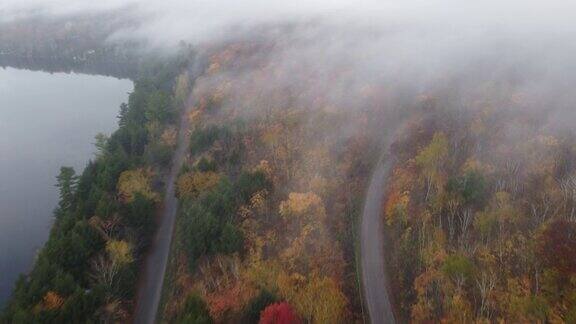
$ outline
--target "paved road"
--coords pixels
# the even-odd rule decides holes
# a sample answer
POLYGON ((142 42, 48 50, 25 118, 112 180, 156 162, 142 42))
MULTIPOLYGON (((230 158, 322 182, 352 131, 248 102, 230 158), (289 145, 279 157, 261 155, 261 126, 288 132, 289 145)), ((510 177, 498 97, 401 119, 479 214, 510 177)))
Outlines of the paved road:
POLYGON ((174 184, 183 163, 189 144, 190 139, 189 132, 189 126, 186 117, 193 105, 188 105, 181 118, 176 149, 173 159, 171 169, 167 179, 167 185, 159 225, 148 255, 145 261, 142 277, 138 287, 136 308, 134 318, 134 323, 139 324, 146 324, 155 322, 162 291, 163 282, 166 270, 178 204, 175 194, 175 189, 174 184))
POLYGON ((393 312, 387 289, 387 277, 385 273, 384 260, 384 254, 383 227, 381 214, 382 206, 382 201, 384 196, 385 182, 393 163, 390 159, 383 158, 376 167, 370 183, 366 198, 362 217, 361 232, 361 256, 362 280, 365 300, 368 307, 369 316, 373 324, 395 323, 393 312))

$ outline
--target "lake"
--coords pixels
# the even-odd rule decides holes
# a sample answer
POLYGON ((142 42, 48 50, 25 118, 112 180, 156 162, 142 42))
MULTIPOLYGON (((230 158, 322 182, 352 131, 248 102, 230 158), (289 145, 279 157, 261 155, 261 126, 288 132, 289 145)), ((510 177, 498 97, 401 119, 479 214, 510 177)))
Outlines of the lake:
POLYGON ((120 104, 126 101, 129 93, 134 88, 131 81, 101 76, 39 72, 7 68, 0 70, 0 309, 10 296, 14 283, 20 274, 30 270, 38 251, 47 239, 53 219, 52 213, 58 202, 58 189, 54 185, 61 166, 73 166, 77 173, 81 173, 88 160, 94 157, 94 136, 100 132, 108 135, 117 128, 117 116, 120 104))

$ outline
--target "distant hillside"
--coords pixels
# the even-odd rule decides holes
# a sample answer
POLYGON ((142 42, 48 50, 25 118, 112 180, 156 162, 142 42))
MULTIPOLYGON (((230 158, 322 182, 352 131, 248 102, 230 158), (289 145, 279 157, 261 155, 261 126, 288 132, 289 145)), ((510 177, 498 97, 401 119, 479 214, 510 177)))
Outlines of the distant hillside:
POLYGON ((0 66, 7 66, 52 72, 69 72, 73 71, 83 73, 107 75, 124 78, 136 78, 142 57, 142 44, 131 41, 114 41, 109 38, 121 28, 125 28, 133 24, 125 15, 118 13, 50 18, 43 16, 34 16, 19 20, 0 23, 0 66))

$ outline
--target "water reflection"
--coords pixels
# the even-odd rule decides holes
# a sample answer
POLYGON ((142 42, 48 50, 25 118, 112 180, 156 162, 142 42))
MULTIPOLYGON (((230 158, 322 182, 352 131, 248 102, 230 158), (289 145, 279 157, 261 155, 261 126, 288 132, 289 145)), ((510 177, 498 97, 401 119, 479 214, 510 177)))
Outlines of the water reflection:
POLYGON ((131 81, 99 76, 73 74, 36 72, 8 68, 0 70, 0 307, 6 301, 19 274, 30 269, 36 252, 47 239, 52 219, 52 211, 57 203, 58 192, 54 185, 60 165, 73 166, 79 173, 94 153, 94 136, 100 132, 108 134, 117 128, 116 118, 120 103, 127 99, 127 94, 133 87, 131 81))

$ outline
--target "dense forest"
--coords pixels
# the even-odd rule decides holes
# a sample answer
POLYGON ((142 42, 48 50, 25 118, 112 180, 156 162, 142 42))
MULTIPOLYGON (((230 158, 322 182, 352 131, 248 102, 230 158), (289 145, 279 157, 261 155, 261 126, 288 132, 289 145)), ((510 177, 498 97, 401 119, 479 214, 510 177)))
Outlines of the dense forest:
POLYGON ((293 70, 280 68, 281 63, 272 53, 276 42, 243 40, 211 48, 208 71, 198 79, 192 94, 191 149, 177 184, 181 206, 163 303, 163 318, 171 323, 193 318, 201 322, 269 322, 265 316, 287 316, 303 322, 322 323, 355 322, 365 318, 359 281, 357 241, 359 215, 369 177, 386 143, 392 142, 387 158, 395 162, 387 183, 381 214, 385 225, 387 272, 390 277, 390 293, 400 321, 421 322, 573 322, 575 312, 573 255, 576 248, 574 221, 574 160, 576 156, 575 136, 564 128, 557 127, 518 90, 521 78, 496 86, 489 75, 478 71, 478 80, 451 87, 442 85, 424 95, 408 92, 398 98, 380 80, 365 80, 354 109, 335 105, 332 94, 315 92, 311 101, 308 91, 318 79, 302 66, 303 83, 283 82, 293 70), (396 125, 386 124, 388 119, 397 120, 396 125))
POLYGON ((576 138, 572 131, 561 131, 546 125, 544 116, 528 109, 528 102, 517 93, 495 94, 486 86, 483 92, 466 106, 454 109, 438 98, 425 98, 419 113, 414 115, 392 147, 391 153, 396 163, 389 179, 383 213, 391 287, 397 307, 404 320, 414 322, 480 323, 499 322, 524 323, 571 323, 576 321, 576 257, 576 228, 575 224, 576 184, 575 179, 576 138))
POLYGON ((78 176, 73 168, 63 167, 57 178, 57 185, 60 191, 60 201, 54 213, 54 222, 49 239, 39 254, 32 271, 18 280, 11 299, 0 317, 0 323, 38 323, 126 322, 131 315, 139 267, 155 228, 155 218, 164 184, 163 179, 171 160, 177 130, 175 126, 182 105, 175 93, 176 76, 187 64, 187 56, 155 66, 141 72, 144 77, 135 81, 134 91, 129 96, 128 103, 121 105, 118 119, 119 129, 108 138, 102 135, 96 137, 97 157, 87 165, 84 171, 78 176))
POLYGON ((208 322, 277 323, 271 319, 286 316, 295 322, 332 323, 361 321, 363 316, 357 258, 357 230, 365 186, 378 153, 370 148, 379 146, 358 128, 343 137, 337 125, 345 127, 354 120, 369 129, 376 118, 370 118, 371 110, 354 116, 351 111, 330 107, 326 109, 289 103, 292 92, 281 87, 263 90, 258 84, 276 70, 275 61, 263 66, 257 61, 269 52, 269 42, 248 42, 244 40, 227 43, 214 48, 207 55, 209 62, 207 72, 197 79, 191 103, 194 107, 188 119, 192 126, 191 143, 188 157, 176 184, 180 207, 161 312, 163 319, 169 322, 208 322), (252 78, 239 83, 241 76, 262 73, 261 79, 252 78))
POLYGON ((97 136, 98 155, 78 176, 72 168, 63 167, 56 181, 61 194, 50 236, 30 273, 21 277, 0 321, 10 323, 77 323, 90 322, 123 323, 132 320, 138 279, 155 227, 179 131, 191 141, 175 185, 179 206, 158 319, 168 323, 358 323, 368 320, 360 275, 359 224, 368 183, 381 156, 394 165, 387 177, 381 212, 385 242, 385 274, 398 322, 489 323, 576 323, 576 136, 566 127, 556 127, 532 99, 552 97, 543 90, 530 97, 518 90, 531 75, 504 59, 472 59, 441 75, 414 77, 419 67, 433 74, 443 69, 430 62, 430 67, 385 65, 380 56, 394 55, 392 48, 366 47, 356 51, 352 41, 362 35, 364 43, 378 43, 380 35, 338 30, 348 43, 342 45, 339 38, 327 38, 323 28, 286 26, 251 30, 243 35, 200 44, 194 53, 184 44, 176 57, 135 57, 139 43, 108 43, 113 30, 130 23, 112 15, 108 27, 99 26, 105 20, 83 18, 66 24, 40 20, 33 28, 22 22, 0 32, 0 64, 129 76, 135 80, 134 91, 120 108, 118 130, 109 137, 97 136), (323 64, 323 46, 337 52, 323 64), (192 75, 192 63, 202 61, 199 75, 192 75), (189 134, 178 128, 180 117, 189 125, 189 134), (20 43, 14 35, 33 35, 20 43))

